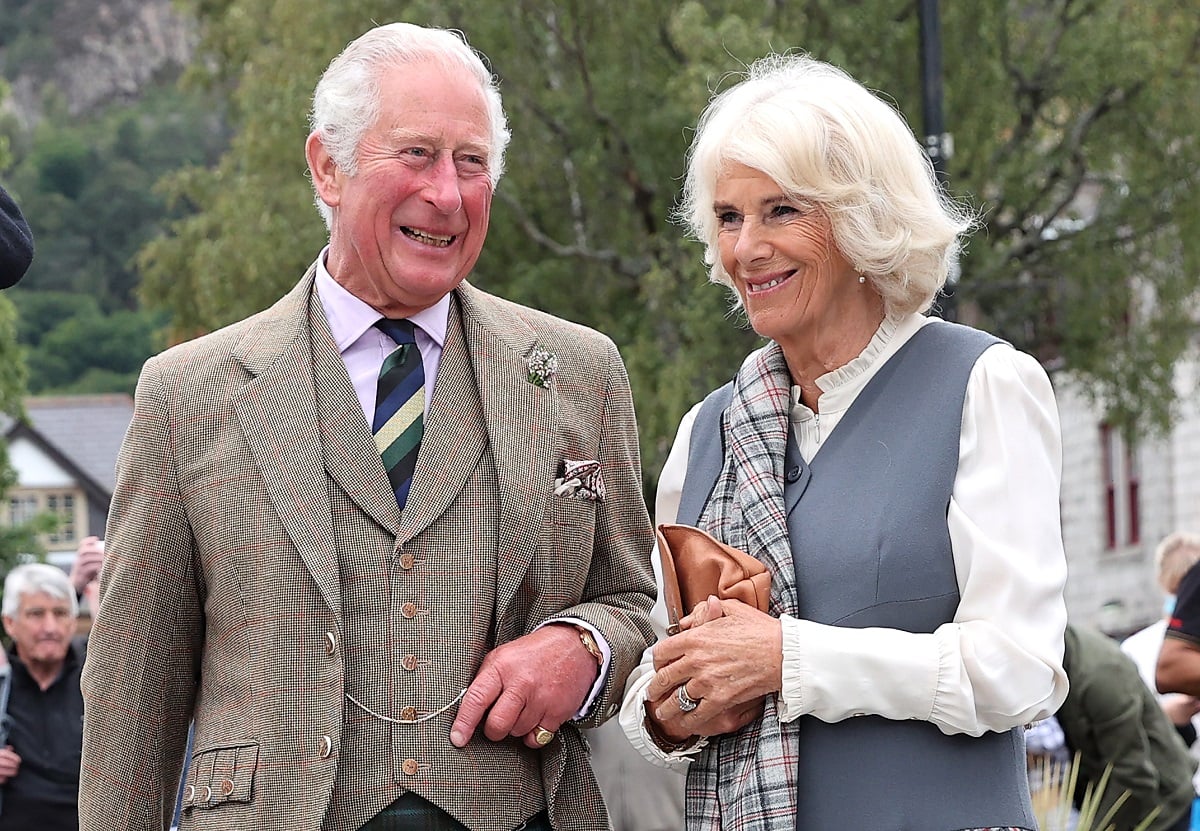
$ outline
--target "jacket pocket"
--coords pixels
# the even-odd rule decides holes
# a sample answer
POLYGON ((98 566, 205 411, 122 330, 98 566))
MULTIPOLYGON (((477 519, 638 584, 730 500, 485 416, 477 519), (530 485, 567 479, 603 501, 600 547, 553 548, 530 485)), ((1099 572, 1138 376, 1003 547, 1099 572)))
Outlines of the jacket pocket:
POLYGON ((249 803, 253 795, 255 774, 259 752, 259 744, 244 744, 234 746, 218 747, 194 753, 191 760, 183 796, 183 810, 206 810, 230 803, 249 803))

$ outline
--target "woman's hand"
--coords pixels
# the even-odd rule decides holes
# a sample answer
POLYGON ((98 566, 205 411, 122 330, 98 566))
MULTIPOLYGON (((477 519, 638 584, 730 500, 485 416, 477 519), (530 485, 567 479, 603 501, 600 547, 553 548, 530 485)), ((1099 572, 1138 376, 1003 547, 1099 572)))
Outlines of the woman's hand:
POLYGON ((760 716, 765 696, 780 689, 782 682, 782 629, 778 620, 739 601, 723 601, 711 596, 680 622, 681 632, 657 644, 653 651, 656 673, 648 689, 650 713, 663 733, 677 741, 695 735, 712 736, 736 731, 760 716), (681 708, 688 698, 698 702, 695 708, 686 712, 681 708), (687 696, 681 701, 679 688, 684 687, 687 696))

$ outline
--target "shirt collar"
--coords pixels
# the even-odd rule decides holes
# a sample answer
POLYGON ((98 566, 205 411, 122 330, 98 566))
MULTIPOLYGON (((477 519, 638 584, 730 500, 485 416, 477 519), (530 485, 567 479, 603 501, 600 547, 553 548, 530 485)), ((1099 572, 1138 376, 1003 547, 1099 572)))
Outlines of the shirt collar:
MULTIPOLYGON (((328 246, 321 253, 316 262, 316 290, 323 307, 334 341, 340 353, 344 352, 374 326, 382 317, 378 311, 351 293, 331 276, 324 264, 328 246)), ((410 316, 410 320, 440 348, 444 346, 449 314, 450 296, 448 292, 435 304, 410 316)))

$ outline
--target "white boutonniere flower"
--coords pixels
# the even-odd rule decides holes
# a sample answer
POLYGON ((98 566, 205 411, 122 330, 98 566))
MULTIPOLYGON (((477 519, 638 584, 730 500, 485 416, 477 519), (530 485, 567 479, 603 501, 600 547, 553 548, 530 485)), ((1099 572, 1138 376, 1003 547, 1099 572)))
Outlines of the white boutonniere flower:
POLYGON ((548 389, 554 381, 557 370, 557 357, 539 343, 535 343, 527 357, 527 380, 532 383, 544 388, 548 389))

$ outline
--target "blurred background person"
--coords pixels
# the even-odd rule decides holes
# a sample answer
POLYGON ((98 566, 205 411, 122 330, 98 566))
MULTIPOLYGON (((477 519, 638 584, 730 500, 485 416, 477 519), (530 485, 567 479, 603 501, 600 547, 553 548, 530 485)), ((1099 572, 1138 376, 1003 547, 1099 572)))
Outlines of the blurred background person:
POLYGON ((0 185, 0 289, 10 287, 18 282, 24 275, 32 261, 34 246, 32 233, 20 210, 8 192, 0 185))
POLYGON ((88 536, 80 541, 70 573, 70 578, 80 605, 77 628, 78 634, 85 635, 89 632, 99 599, 98 593, 100 576, 104 560, 104 541, 96 536, 88 536))
POLYGON ((1131 659, 1121 651, 1116 641, 1097 631, 1073 625, 1066 626, 1064 664, 1070 685, 1067 697, 1055 716, 1065 736, 1067 750, 1073 757, 1078 754, 1076 801, 1078 807, 1087 785, 1097 789, 1106 769, 1111 771, 1096 816, 1104 817, 1124 792, 1129 795, 1115 814, 1111 826, 1115 831, 1132 831, 1154 812, 1158 812, 1145 831, 1188 831, 1195 791, 1191 780, 1198 766, 1131 659))
MULTIPOLYGON (((1129 636, 1121 642, 1120 649, 1133 660, 1145 684, 1152 690, 1156 690, 1156 667, 1168 624, 1174 610, 1178 587, 1185 574, 1200 560, 1200 535, 1186 532, 1175 532, 1164 538, 1155 549, 1156 580, 1165 594, 1163 614, 1160 619, 1129 636)), ((1189 747, 1194 747, 1197 736, 1196 716, 1200 711, 1200 697, 1177 693, 1159 694, 1160 705, 1189 747)))
POLYGON ((1038 361, 985 333, 923 315, 938 294, 972 218, 942 194, 927 156, 896 110, 837 68, 800 54, 757 60, 744 81, 716 97, 702 116, 689 154, 683 213, 705 247, 713 281, 732 288, 754 331, 771 341, 746 359, 734 380, 684 417, 660 481, 656 521, 692 524, 765 562, 772 577, 769 615, 737 601, 711 599, 683 621, 683 631, 656 644, 629 682, 620 720, 631 740, 651 761, 688 768, 686 827, 691 831, 1034 827, 1021 726, 1054 712, 1067 694, 1062 663, 1066 569, 1059 514, 1061 440, 1053 389, 1038 361))
POLYGON ((1159 693, 1181 693, 1200 697, 1200 567, 1194 566, 1185 572, 1178 584, 1174 607, 1167 621, 1162 644, 1155 669, 1155 684, 1159 693))
POLYGON ((52 565, 38 563, 19 566, 10 571, 4 583, 3 625, 13 644, 7 655, 13 671, 7 713, 8 745, 0 750, 0 782, 3 788, 3 804, 0 813, 0 831, 78 831, 77 799, 82 741, 83 705, 79 682, 85 655, 83 642, 74 638, 78 606, 75 591, 66 573, 52 565))

